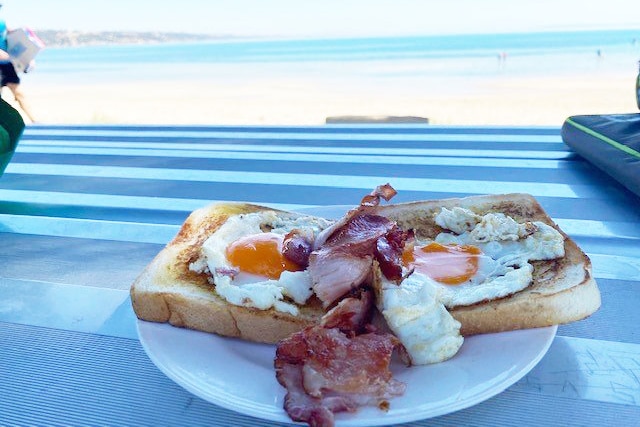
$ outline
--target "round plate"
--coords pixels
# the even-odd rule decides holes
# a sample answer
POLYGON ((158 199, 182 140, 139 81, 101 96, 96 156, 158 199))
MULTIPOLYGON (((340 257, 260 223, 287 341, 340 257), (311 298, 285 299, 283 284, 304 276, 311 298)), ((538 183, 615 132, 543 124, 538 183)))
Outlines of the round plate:
MULTIPOLYGON (((387 413, 373 407, 362 408, 355 414, 336 414, 336 426, 366 426, 387 425, 413 421, 442 415, 472 406, 501 392, 521 378, 534 367, 547 351, 555 335, 557 326, 467 337, 459 352, 450 360, 435 365, 407 367, 399 363, 392 363, 393 376, 407 385, 405 395, 390 400, 390 408, 387 413)), ((273 365, 275 346, 242 341, 156 323, 138 321, 138 331, 141 343, 150 358, 163 373, 190 392, 214 404, 251 416, 284 423, 292 423, 283 409, 284 390, 276 380, 273 365)))

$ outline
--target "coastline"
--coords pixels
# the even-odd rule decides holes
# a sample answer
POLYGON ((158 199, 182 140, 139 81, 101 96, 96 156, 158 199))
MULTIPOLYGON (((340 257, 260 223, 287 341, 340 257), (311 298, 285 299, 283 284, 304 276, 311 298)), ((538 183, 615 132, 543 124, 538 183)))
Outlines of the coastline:
MULTIPOLYGON (((39 123, 52 124, 246 125, 323 125, 328 117, 355 116, 365 117, 404 116, 424 118, 434 125, 525 125, 560 126, 570 115, 628 113, 637 111, 634 89, 640 55, 640 47, 631 31, 570 33, 565 44, 547 45, 557 34, 486 34, 480 38, 463 36, 400 38, 187 43, 69 47, 47 49, 39 55, 36 70, 22 76, 22 89, 39 123)), ((12 98, 5 88, 3 95, 10 103, 12 98)))

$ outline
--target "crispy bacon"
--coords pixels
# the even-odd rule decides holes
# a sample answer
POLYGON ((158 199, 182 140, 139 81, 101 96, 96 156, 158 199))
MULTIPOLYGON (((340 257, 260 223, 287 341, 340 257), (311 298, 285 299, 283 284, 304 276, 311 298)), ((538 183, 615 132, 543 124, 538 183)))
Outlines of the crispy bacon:
POLYGON ((361 206, 378 206, 380 202, 380 198, 382 198, 386 201, 388 201, 398 193, 391 185, 387 183, 376 187, 373 192, 363 198, 360 203, 361 206))
POLYGON ((356 288, 367 281, 371 272, 372 260, 372 256, 355 256, 348 253, 335 250, 321 250, 312 252, 310 259, 309 270, 312 280, 312 286, 315 294, 323 303, 324 307, 328 307, 333 303, 352 289, 356 288))
POLYGON ((387 279, 395 281, 399 281, 403 278, 402 265, 402 255, 406 241, 413 237, 413 233, 404 231, 396 226, 389 231, 386 235, 381 237, 377 241, 374 255, 382 272, 387 279))
POLYGON ((313 426, 334 426, 333 413, 345 411, 354 412, 359 406, 374 405, 383 408, 387 407, 389 399, 404 393, 405 385, 393 378, 389 366, 393 349, 400 344, 392 334, 370 332, 350 337, 336 328, 325 328, 321 326, 311 326, 278 343, 274 364, 276 369, 276 378, 287 390, 284 405, 286 411, 293 420, 306 422, 313 426))
MULTIPOLYGON (((388 184, 377 187, 371 194, 362 199, 361 204, 319 235, 308 258, 308 268, 312 278, 314 292, 327 308, 339 300, 323 317, 318 325, 309 327, 279 342, 274 363, 277 381, 287 389, 284 407, 292 420, 306 422, 312 426, 334 426, 334 412, 355 412, 359 406, 376 405, 383 410, 389 407, 388 398, 404 394, 405 384, 393 379, 389 366, 394 349, 404 350, 394 335, 377 331, 370 323, 374 305, 373 291, 359 287, 370 279, 374 257, 379 262, 384 274, 399 280, 402 273, 401 254, 408 235, 393 222, 374 213, 382 197, 387 201, 395 195, 395 190, 388 184)), ((292 252, 303 251, 292 238, 292 252)))
POLYGON ((393 280, 399 280, 402 274, 401 254, 406 235, 395 223, 384 217, 370 214, 363 214, 354 217, 341 228, 337 230, 328 239, 322 247, 311 254, 309 261, 309 269, 312 279, 314 292, 326 307, 351 290, 360 286, 370 277, 372 264, 374 257, 378 260, 386 276, 393 280))
POLYGON ((391 199, 397 192, 389 183, 378 186, 373 192, 363 198, 359 206, 356 207, 347 212, 344 216, 329 227, 323 230, 316 238, 314 242, 313 248, 317 249, 322 246, 336 231, 340 229, 355 217, 369 213, 375 213, 375 208, 380 204, 380 198, 383 198, 387 201, 391 199))
POLYGON ((334 413, 341 412, 354 412, 358 409, 356 403, 347 397, 341 396, 329 396, 322 398, 312 397, 305 392, 303 384, 303 372, 300 365, 291 363, 282 363, 276 366, 276 375, 280 384, 288 390, 284 400, 284 407, 290 418, 294 421, 306 422, 313 427, 319 427, 323 426, 330 427, 334 425, 334 413))
POLYGON ((322 317, 320 325, 325 328, 337 328, 345 334, 357 334, 363 332, 370 320, 373 313, 374 298, 372 290, 367 289, 361 289, 357 296, 353 296, 342 299, 339 303, 322 317))
POLYGON ((375 246, 376 240, 390 231, 396 225, 387 218, 381 216, 369 214, 362 214, 352 218, 347 224, 338 230, 328 239, 323 247, 348 247, 350 252, 357 254, 370 254, 375 246))
POLYGON ((293 230, 286 234, 283 241, 283 246, 282 255, 286 258, 302 268, 306 268, 309 263, 309 259, 312 249, 312 244, 307 237, 302 235, 299 230, 293 230))
POLYGON ((309 269, 312 279, 314 292, 326 307, 351 290, 358 287, 367 280, 370 274, 376 242, 380 237, 385 235, 394 225, 388 219, 380 216, 366 214, 354 217, 328 239, 323 247, 313 252, 309 260, 309 269))

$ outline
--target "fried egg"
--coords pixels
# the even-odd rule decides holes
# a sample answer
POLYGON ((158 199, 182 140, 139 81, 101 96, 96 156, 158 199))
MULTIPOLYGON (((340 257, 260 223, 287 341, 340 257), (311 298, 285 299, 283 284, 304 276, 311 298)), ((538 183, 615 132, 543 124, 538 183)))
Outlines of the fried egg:
POLYGON ((434 240, 421 241, 417 240, 415 245, 406 249, 403 258, 406 268, 412 269, 432 279, 442 288, 441 299, 447 308, 473 304, 505 297, 526 288, 532 281, 533 267, 529 261, 553 259, 564 256, 564 237, 554 228, 542 222, 517 223, 513 218, 501 213, 490 213, 480 216, 467 209, 457 207, 450 210, 443 208, 435 218, 435 223, 451 231, 438 234, 434 240))
POLYGON ((303 305, 312 294, 312 282, 309 274, 304 267, 296 264, 283 256, 282 250, 284 237, 293 230, 297 230, 302 234, 312 238, 331 223, 320 218, 305 216, 286 220, 271 211, 263 212, 243 214, 230 217, 203 244, 201 258, 190 266, 192 270, 200 272, 209 271, 217 293, 231 304, 267 310, 271 308, 294 315, 298 313, 298 305, 303 305))
POLYGON ((406 348, 414 364, 438 363, 455 355, 464 340, 460 334, 460 325, 446 309, 502 298, 524 289, 532 282, 533 267, 529 261, 551 259, 564 256, 564 238, 556 229, 542 222, 517 223, 513 218, 500 213, 492 213, 480 216, 464 208, 443 209, 434 217, 437 224, 448 231, 440 233, 433 239, 417 239, 406 246, 402 255, 404 279, 398 284, 382 279, 378 305, 388 325, 406 348))
POLYGON ((504 297, 523 289, 531 282, 533 269, 531 265, 519 258, 505 257, 494 259, 483 252, 481 248, 474 245, 462 244, 455 241, 448 243, 430 242, 426 244, 418 244, 406 251, 403 256, 406 268, 414 270, 414 274, 419 273, 424 277, 428 277, 436 286, 441 287, 439 297, 447 308, 451 308, 462 305, 468 305, 488 300, 504 297))

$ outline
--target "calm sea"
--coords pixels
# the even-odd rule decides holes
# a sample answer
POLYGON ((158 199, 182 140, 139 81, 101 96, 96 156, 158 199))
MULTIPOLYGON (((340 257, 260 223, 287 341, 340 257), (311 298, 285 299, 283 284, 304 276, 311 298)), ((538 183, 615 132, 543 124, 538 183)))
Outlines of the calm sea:
POLYGON ((640 58, 640 30, 624 30, 432 36, 302 40, 222 41, 181 44, 129 45, 52 48, 45 49, 38 58, 38 66, 32 77, 44 82, 62 79, 79 82, 148 79, 174 79, 177 83, 185 79, 238 78, 273 77, 297 74, 308 76, 331 76, 370 77, 383 79, 421 75, 434 77, 474 75, 479 76, 492 76, 497 73, 542 75, 547 74, 568 74, 599 70, 603 72, 629 68, 631 72, 637 72, 637 62, 640 58))

